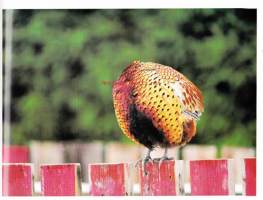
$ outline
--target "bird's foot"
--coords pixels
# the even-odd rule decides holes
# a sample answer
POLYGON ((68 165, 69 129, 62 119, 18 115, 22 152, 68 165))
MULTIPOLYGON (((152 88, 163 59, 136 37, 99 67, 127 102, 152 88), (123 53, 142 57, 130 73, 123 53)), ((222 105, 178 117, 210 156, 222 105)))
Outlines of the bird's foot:
POLYGON ((160 169, 160 167, 164 161, 175 160, 173 159, 175 158, 171 157, 164 156, 160 158, 156 158, 155 157, 154 162, 158 162, 159 167, 160 169))
POLYGON ((161 162, 171 160, 175 160, 173 159, 175 158, 171 157, 164 156, 159 158, 154 158, 153 161, 156 162, 161 162))
POLYGON ((152 158, 149 156, 147 156, 143 159, 141 159, 136 162, 135 167, 138 167, 141 162, 142 162, 143 167, 149 162, 153 162, 152 158))
POLYGON ((148 171, 146 169, 146 164, 150 162, 151 163, 153 164, 153 160, 150 156, 146 156, 142 161, 142 166, 141 164, 142 168, 142 171, 145 177, 146 176, 148 175, 148 171))
POLYGON ((147 162, 153 162, 152 158, 150 156, 146 156, 142 161, 144 163, 141 163, 145 166, 147 162))

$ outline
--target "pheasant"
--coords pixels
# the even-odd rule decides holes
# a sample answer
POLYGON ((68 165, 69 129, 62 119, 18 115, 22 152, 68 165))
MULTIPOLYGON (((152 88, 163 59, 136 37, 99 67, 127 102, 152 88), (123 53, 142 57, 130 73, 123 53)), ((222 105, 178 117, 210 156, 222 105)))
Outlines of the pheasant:
POLYGON ((175 146, 182 146, 189 142, 196 133, 196 124, 204 109, 202 93, 195 85, 182 74, 171 67, 162 65, 157 63, 135 61, 127 66, 120 76, 118 80, 114 82, 112 91, 115 114, 120 127, 125 135, 135 142, 143 145, 148 148, 148 152, 144 160, 151 160, 150 152, 156 147, 160 147, 165 148, 163 159, 168 159, 167 154, 167 148, 175 146))

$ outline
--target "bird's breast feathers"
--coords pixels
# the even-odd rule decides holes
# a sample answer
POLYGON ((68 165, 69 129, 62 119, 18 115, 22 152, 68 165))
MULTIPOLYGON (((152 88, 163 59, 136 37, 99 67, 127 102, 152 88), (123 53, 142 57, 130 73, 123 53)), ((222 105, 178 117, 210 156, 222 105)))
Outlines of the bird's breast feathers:
MULTIPOLYGON (((200 90, 195 85, 179 72, 170 67, 154 63, 140 63, 136 62, 134 66, 130 65, 121 76, 119 80, 129 80, 117 83, 120 85, 129 85, 129 94, 123 89, 118 91, 122 91, 119 97, 116 99, 116 89, 113 93, 115 112, 120 125, 125 134, 136 140, 129 131, 129 115, 127 107, 128 104, 134 104, 139 112, 143 113, 147 118, 151 119, 153 124, 158 130, 162 132, 170 143, 172 145, 180 144, 185 136, 189 127, 184 126, 184 124, 191 124, 191 127, 196 125, 194 121, 198 119, 203 111, 203 98, 200 90), (123 77, 128 76, 128 79, 123 77), (129 72, 129 74, 124 74, 129 72)), ((195 127, 191 129, 191 138, 195 133, 195 127)))

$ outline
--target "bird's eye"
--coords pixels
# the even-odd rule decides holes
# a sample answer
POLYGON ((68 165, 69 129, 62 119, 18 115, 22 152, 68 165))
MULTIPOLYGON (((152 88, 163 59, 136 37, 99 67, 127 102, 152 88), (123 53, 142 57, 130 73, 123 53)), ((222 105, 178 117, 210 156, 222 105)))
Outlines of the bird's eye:
POLYGON ((135 97, 139 94, 137 93, 133 93, 132 96, 135 97))

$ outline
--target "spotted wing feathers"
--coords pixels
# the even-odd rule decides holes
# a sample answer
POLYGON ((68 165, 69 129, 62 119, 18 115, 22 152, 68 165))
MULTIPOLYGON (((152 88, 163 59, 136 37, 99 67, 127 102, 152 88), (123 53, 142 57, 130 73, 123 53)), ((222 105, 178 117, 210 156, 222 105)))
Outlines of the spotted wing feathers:
POLYGON ((157 66, 154 69, 154 73, 155 73, 163 80, 173 89, 174 93, 179 99, 181 103, 183 113, 195 119, 199 119, 200 116, 204 109, 203 101, 203 97, 201 91, 189 80, 182 74, 172 68, 168 66, 158 65, 160 64, 150 63, 157 66))

